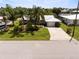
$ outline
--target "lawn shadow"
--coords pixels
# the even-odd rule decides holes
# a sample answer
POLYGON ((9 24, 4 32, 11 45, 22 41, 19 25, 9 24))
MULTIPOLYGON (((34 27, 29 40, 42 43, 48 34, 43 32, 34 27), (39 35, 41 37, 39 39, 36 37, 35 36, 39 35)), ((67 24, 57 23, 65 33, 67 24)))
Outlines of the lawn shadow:
POLYGON ((34 32, 28 31, 26 32, 27 36, 29 34, 31 34, 32 36, 35 35, 34 32))
POLYGON ((2 31, 0 31, 0 35, 3 35, 7 32, 2 31))
POLYGON ((16 38, 20 37, 24 37, 24 35, 22 34, 11 34, 13 35, 9 38, 11 38, 18 37, 16 38))
POLYGON ((15 32, 12 30, 7 34, 11 34, 13 35, 9 38, 18 37, 23 37, 24 35, 19 32, 15 32))

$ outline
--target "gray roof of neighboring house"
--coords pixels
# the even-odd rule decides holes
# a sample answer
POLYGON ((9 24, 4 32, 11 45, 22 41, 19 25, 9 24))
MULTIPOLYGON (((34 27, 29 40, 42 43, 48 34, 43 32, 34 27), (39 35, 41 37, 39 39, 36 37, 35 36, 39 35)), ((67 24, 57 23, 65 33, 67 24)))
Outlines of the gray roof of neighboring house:
POLYGON ((29 17, 27 16, 23 16, 24 20, 29 20, 29 17))
MULTIPOLYGON (((60 15, 60 16, 71 20, 75 20, 76 16, 76 14, 72 14, 74 15, 60 15)), ((79 13, 77 16, 77 20, 79 20, 79 13)))
POLYGON ((76 11, 71 11, 74 12, 79 12, 79 9, 78 11, 74 10, 76 11))
POLYGON ((6 25, 5 24, 5 22, 0 22, 0 26, 6 25))
POLYGON ((60 20, 56 18, 52 15, 44 15, 46 23, 47 22, 62 22, 60 20))
MULTIPOLYGON (((12 23, 12 21, 7 20, 6 26, 7 25, 11 25, 12 23)), ((0 26, 6 25, 5 24, 5 22, 1 21, 0 22, 0 26)))
POLYGON ((7 25, 11 25, 12 23, 12 21, 8 20, 7 21, 7 25))

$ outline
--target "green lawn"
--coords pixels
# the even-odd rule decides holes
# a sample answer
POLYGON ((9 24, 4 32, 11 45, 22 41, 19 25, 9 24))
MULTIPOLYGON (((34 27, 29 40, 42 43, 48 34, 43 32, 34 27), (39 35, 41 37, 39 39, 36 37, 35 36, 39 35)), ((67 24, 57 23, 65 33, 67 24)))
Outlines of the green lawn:
MULTIPOLYGON (((76 26, 76 28, 74 38, 78 40, 79 40, 79 26, 76 26)), ((65 31, 67 31, 67 28, 71 28, 73 31, 73 26, 68 26, 62 23, 61 24, 61 28, 65 31)))
POLYGON ((14 26, 13 27, 9 27, 9 28, 8 32, 0 32, 0 40, 6 40, 4 41, 11 40, 49 40, 50 36, 48 29, 44 28, 41 28, 37 31, 33 32, 34 34, 33 36, 31 33, 23 32, 25 33, 22 32, 18 34, 13 34, 15 33, 11 31, 13 30, 15 26, 21 26, 19 24, 19 20, 17 20, 14 22, 14 26))
POLYGON ((49 29, 44 28, 40 28, 40 30, 35 32, 34 31, 34 35, 32 35, 29 33, 21 33, 17 35, 12 35, 14 34, 9 31, 7 32, 0 32, 0 40, 6 40, 4 41, 11 40, 49 40, 50 36, 48 30, 49 29))

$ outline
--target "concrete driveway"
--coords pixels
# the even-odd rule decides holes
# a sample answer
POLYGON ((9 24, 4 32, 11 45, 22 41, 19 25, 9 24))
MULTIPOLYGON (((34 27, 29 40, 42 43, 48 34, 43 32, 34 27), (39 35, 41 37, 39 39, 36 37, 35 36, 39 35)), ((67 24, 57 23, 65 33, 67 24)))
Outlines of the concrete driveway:
POLYGON ((56 28, 55 26, 55 28, 51 27, 48 27, 48 29, 50 33, 50 40, 70 40, 71 38, 65 31, 60 28, 56 28))
POLYGON ((56 40, 52 41, 1 41, 0 44, 0 59, 79 59, 79 43, 76 44, 72 42, 71 43, 66 40, 56 40))

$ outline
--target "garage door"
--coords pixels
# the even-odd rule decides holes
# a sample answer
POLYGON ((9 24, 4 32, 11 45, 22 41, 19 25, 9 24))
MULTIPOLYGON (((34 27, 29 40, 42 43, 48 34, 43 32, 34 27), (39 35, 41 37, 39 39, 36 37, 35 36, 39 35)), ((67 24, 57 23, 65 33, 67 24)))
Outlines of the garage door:
POLYGON ((47 25, 49 27, 54 27, 55 25, 55 23, 53 22, 48 22, 47 25))

